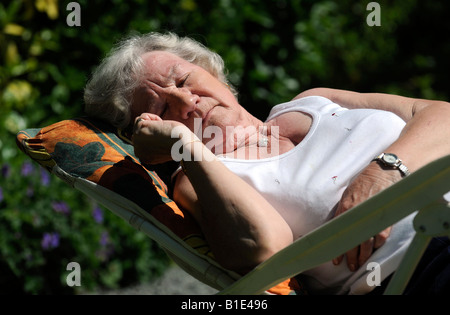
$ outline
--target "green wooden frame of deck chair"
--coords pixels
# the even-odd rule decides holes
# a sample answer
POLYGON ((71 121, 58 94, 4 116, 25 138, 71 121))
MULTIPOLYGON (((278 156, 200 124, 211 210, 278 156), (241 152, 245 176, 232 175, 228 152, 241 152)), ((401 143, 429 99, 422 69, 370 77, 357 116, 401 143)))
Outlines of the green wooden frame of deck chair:
POLYGON ((218 290, 220 294, 262 294, 267 293, 286 294, 286 289, 277 289, 280 283, 285 285, 295 275, 330 260, 419 209, 414 221, 417 233, 387 289, 385 294, 400 294, 404 288, 431 237, 450 234, 450 209, 447 203, 441 201, 443 195, 450 190, 450 156, 435 161, 360 205, 306 235, 258 266, 243 277, 235 273, 222 268, 205 248, 207 247, 198 236, 199 230, 186 214, 180 212, 167 195, 167 190, 157 174, 142 167, 133 155, 131 145, 118 136, 116 132, 102 123, 87 119, 67 120, 41 129, 30 129, 18 132, 17 143, 20 149, 48 170, 82 192, 91 197, 144 233, 159 244, 177 264, 194 277, 218 290), (125 177, 129 180, 129 172, 139 177, 133 177, 133 180, 144 178, 153 184, 149 189, 156 189, 158 198, 150 204, 142 204, 140 199, 134 199, 136 194, 130 196, 128 191, 122 191, 123 185, 116 186, 125 177), (73 165, 73 156, 69 167, 63 162, 74 150, 85 153, 82 157, 81 165, 73 165), (70 148, 61 154, 61 146, 70 148), (103 154, 92 154, 100 149, 103 154), (86 170, 87 166, 95 168, 86 170))
MULTIPOLYGON (((33 160, 71 186, 81 191, 124 219, 135 228, 145 233, 162 247, 172 259, 186 271, 202 282, 218 290, 224 289, 241 277, 237 273, 221 268, 216 262, 197 224, 190 214, 179 208, 170 198, 166 182, 177 166, 176 162, 156 167, 142 165, 134 155, 134 150, 126 134, 99 120, 84 118, 60 121, 44 128, 25 129, 19 132, 16 139, 18 147, 33 160)), ((267 291, 272 294, 290 294, 300 289, 296 279, 284 281, 267 291)))
POLYGON ((427 245, 433 236, 450 236, 450 205, 441 197, 450 190, 450 155, 431 163, 399 182, 363 203, 332 220, 298 240, 258 266, 252 271, 221 292, 221 294, 259 294, 272 284, 326 262, 356 246, 380 231, 412 213, 419 210, 414 220, 415 236, 384 294, 401 294, 403 291, 427 245))

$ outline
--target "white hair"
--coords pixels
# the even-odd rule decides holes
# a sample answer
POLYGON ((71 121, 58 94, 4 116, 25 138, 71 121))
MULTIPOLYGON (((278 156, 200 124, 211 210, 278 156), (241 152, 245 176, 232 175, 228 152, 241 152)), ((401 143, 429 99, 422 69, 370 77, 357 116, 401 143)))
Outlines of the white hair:
POLYGON ((224 61, 219 55, 193 39, 186 37, 180 37, 173 33, 162 34, 158 33, 150 33, 142 35, 133 35, 119 42, 104 59, 93 73, 85 88, 84 94, 85 110, 87 114, 104 120, 119 128, 124 128, 130 125, 132 97, 134 91, 140 84, 144 74, 144 63, 141 57, 144 53, 152 51, 167 51, 203 68, 225 84, 229 86, 235 96, 237 92, 229 85, 225 72, 224 61))

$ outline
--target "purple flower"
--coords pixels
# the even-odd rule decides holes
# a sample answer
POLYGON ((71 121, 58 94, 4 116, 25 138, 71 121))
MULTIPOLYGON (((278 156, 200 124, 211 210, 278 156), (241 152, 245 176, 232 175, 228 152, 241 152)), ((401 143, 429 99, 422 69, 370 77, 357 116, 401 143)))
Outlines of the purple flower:
POLYGON ((93 210, 92 214, 95 221, 100 224, 103 223, 104 218, 103 217, 103 213, 102 209, 98 206, 96 206, 93 210))
POLYGON ((34 168, 31 162, 25 161, 22 166, 21 173, 23 176, 27 176, 31 174, 34 170, 34 168))
POLYGON ((101 246, 105 247, 110 243, 109 236, 108 232, 107 231, 103 231, 100 238, 100 242, 99 242, 101 246))
POLYGON ((50 182, 50 173, 49 175, 48 171, 41 167, 40 171, 41 179, 41 184, 46 187, 49 186, 50 182))
POLYGON ((62 214, 66 215, 70 214, 70 209, 68 205, 63 201, 54 201, 56 202, 52 202, 51 205, 54 211, 58 213, 62 213, 62 214))
POLYGON ((44 233, 41 242, 41 247, 45 250, 47 250, 55 248, 59 246, 59 242, 60 238, 58 233, 56 232, 52 232, 54 233, 44 233))
POLYGON ((96 251, 96 255, 101 261, 105 261, 109 259, 114 253, 114 247, 112 243, 110 242, 109 235, 107 231, 103 231, 101 235, 99 243, 101 247, 100 249, 96 251))
POLYGON ((1 173, 3 178, 8 178, 10 174, 10 168, 9 164, 4 164, 1 169, 1 173))

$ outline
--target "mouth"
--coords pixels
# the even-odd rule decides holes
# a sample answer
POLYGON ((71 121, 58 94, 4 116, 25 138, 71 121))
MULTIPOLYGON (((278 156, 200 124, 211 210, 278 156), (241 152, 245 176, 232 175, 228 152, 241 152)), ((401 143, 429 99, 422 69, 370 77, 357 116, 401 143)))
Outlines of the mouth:
POLYGON ((202 123, 208 121, 211 115, 211 111, 216 107, 214 106, 213 106, 210 108, 208 108, 209 106, 205 108, 197 108, 195 111, 196 115, 196 119, 197 118, 201 119, 202 123))
POLYGON ((207 111, 203 117, 202 115, 202 121, 203 123, 207 121, 210 118, 212 110, 215 108, 213 107, 207 111))
POLYGON ((196 108, 195 112, 194 110, 195 116, 194 114, 193 132, 198 135, 201 135, 205 126, 205 122, 209 119, 210 113, 211 112, 213 108, 208 109, 204 110, 200 108, 196 108))

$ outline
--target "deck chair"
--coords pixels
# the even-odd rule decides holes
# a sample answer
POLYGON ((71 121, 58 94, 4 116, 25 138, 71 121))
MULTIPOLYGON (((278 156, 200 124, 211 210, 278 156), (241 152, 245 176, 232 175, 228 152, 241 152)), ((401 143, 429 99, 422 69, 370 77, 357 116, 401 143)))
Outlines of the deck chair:
POLYGON ((367 201, 308 234, 262 263, 244 276, 223 268, 215 260, 195 220, 171 199, 167 182, 177 165, 172 163, 155 166, 142 165, 134 155, 134 151, 127 134, 103 122, 90 118, 79 118, 59 122, 43 128, 22 130, 16 137, 18 147, 33 160, 53 174, 98 202, 158 243, 166 252, 170 258, 189 274, 204 283, 218 290, 220 294, 307 294, 307 289, 294 277, 302 272, 334 258, 408 215, 419 210, 414 222, 416 235, 385 293, 390 294, 401 294, 431 237, 441 235, 450 235, 450 207, 441 197, 450 190, 450 156, 437 160, 367 201))

